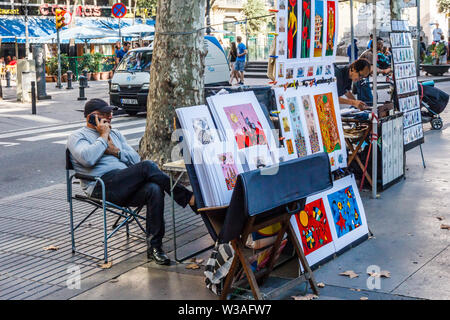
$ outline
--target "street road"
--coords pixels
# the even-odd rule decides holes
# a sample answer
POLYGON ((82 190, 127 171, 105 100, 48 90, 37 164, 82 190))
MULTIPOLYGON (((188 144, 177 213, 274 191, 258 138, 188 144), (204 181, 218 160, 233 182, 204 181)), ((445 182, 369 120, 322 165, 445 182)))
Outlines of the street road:
MULTIPOLYGON (((85 125, 85 121, 80 121, 69 123, 61 124, 4 133, 0 133, 0 199, 4 197, 21 193, 48 186, 65 182, 65 147, 67 138, 71 132, 85 125)), ((114 128, 118 128, 125 136, 130 145, 137 149, 140 139, 144 133, 146 120, 145 115, 136 117, 120 116, 113 119, 112 124, 114 128)), ((0 113, 0 118, 6 115, 6 113, 0 113)), ((80 119, 82 119, 82 113, 80 113, 80 119)))

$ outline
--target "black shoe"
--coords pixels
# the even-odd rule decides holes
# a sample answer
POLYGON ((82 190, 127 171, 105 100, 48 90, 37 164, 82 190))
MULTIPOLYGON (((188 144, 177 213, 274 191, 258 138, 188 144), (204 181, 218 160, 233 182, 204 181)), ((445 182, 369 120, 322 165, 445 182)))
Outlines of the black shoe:
POLYGON ((166 254, 162 249, 163 248, 156 248, 148 247, 147 252, 147 258, 150 260, 154 260, 155 262, 156 263, 162 265, 170 265, 170 260, 166 254))

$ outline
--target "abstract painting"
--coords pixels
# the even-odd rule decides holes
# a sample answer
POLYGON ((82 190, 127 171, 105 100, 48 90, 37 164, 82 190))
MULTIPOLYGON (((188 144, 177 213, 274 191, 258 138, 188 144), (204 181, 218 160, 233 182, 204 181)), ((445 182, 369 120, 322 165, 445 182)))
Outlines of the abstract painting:
POLYGON ((323 145, 326 153, 330 153, 337 150, 341 150, 341 145, 339 133, 334 106, 333 98, 332 97, 332 93, 327 93, 323 94, 314 95, 315 103, 321 131, 323 145))
POLYGON ((233 190, 236 184, 237 178, 237 177, 239 173, 234 160, 232 153, 227 152, 229 153, 225 153, 218 155, 219 162, 222 169, 223 176, 227 190, 233 190))
POLYGON ((286 98, 291 120, 295 143, 296 148, 298 157, 302 157, 307 155, 307 149, 305 137, 305 131, 302 124, 301 120, 300 109, 296 96, 286 98))
POLYGON ((311 99, 309 95, 305 95, 301 97, 305 114, 307 128, 308 128, 309 137, 311 148, 311 152, 314 153, 318 152, 322 149, 321 148, 319 140, 318 129, 316 128, 316 124, 313 107, 311 101, 311 99))
POLYGON ((198 143, 202 145, 203 145, 215 142, 209 126, 206 117, 202 117, 204 118, 196 118, 192 120, 192 124, 194 131, 194 136, 198 143))
POLYGON ((331 210, 338 238, 340 238, 346 234, 354 230, 362 225, 361 213, 357 203, 356 197, 352 185, 348 186, 328 195, 328 200, 331 210))
POLYGON ((302 34, 301 39, 301 53, 300 58, 309 58, 310 56, 311 40, 311 0, 302 0, 302 25, 301 30, 302 34))
POLYGON ((333 56, 335 43, 336 20, 335 2, 333 1, 327 1, 327 27, 326 50, 325 55, 328 56, 333 56))
POLYGON ((297 0, 288 0, 288 23, 287 42, 288 48, 287 55, 288 53, 287 59, 297 59, 297 35, 298 31, 297 6, 297 0))
POLYGON ((322 56, 323 48, 323 37, 324 15, 324 5, 322 0, 316 0, 315 3, 315 17, 314 28, 315 32, 314 39, 314 57, 320 57, 322 56))
POLYGON ((251 103, 246 104, 224 107, 224 111, 230 125, 234 133, 235 138, 239 148, 241 149, 256 145, 266 145, 267 141, 265 133, 261 124, 251 103))
POLYGON ((330 229, 328 222, 328 218, 322 197, 305 205, 305 208, 299 213, 295 215, 299 232, 301 237, 301 241, 304 253, 307 255, 316 250, 333 241, 330 229))

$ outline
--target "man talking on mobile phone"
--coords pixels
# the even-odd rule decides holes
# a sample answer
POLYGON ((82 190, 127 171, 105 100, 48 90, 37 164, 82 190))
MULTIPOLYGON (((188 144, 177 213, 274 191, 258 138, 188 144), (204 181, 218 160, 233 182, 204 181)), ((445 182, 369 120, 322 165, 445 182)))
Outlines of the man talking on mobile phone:
MULTIPOLYGON (((131 206, 146 205, 147 256, 158 264, 166 265, 170 264, 170 260, 162 249, 162 240, 165 232, 164 211, 164 192, 170 193, 170 177, 162 172, 155 163, 149 160, 141 161, 140 156, 127 142, 119 130, 112 128, 111 124, 113 107, 109 106, 103 99, 91 99, 85 103, 84 115, 86 119, 86 126, 75 131, 68 138, 67 147, 70 151, 71 161, 76 172, 93 176, 100 176, 105 183, 106 195, 106 200, 122 206, 131 206)), ((195 200, 193 193, 183 186, 178 184, 174 187, 174 199, 180 206, 185 207, 189 204, 194 211, 196 211, 195 200)), ((94 182, 81 180, 81 186, 87 195, 96 198, 102 198, 102 193, 101 185, 94 182)))

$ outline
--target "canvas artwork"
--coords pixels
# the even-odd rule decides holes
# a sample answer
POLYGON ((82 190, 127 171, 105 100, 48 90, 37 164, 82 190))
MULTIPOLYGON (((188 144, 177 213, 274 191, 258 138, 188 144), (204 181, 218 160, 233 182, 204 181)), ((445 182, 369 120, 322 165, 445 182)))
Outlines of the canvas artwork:
POLYGON ((286 53, 285 49, 286 41, 285 39, 278 39, 278 54, 279 56, 284 57, 286 53))
POLYGON ((297 70, 297 74, 296 78, 303 78, 305 75, 305 67, 301 66, 302 67, 298 67, 297 70))
POLYGON ((320 126, 323 146, 325 152, 329 153, 333 152, 337 150, 341 150, 341 144, 338 126, 336 120, 336 116, 332 94, 331 92, 327 93, 314 95, 314 99, 320 126))
POLYGON ((220 141, 217 129, 216 129, 207 105, 195 106, 175 109, 183 131, 183 135, 190 151, 192 155, 192 150, 196 147, 211 144, 220 141))
POLYGON ((289 155, 295 154, 294 153, 293 144, 291 139, 287 139, 286 142, 287 150, 289 155))
POLYGON ((207 120, 206 117, 201 117, 203 118, 198 118, 192 119, 192 126, 194 129, 194 136, 198 143, 202 145, 205 145, 214 142, 214 138, 212 134, 207 120))
POLYGON ((286 0, 279 0, 278 2, 278 6, 279 10, 285 10, 286 8, 286 0))
POLYGON ((326 50, 325 55, 328 56, 332 56, 334 53, 335 41, 336 23, 336 19, 335 2, 333 1, 327 1, 327 31, 326 46, 326 50))
POLYGON ((247 104, 237 105, 226 107, 224 109, 225 114, 230 125, 233 130, 236 141, 239 149, 250 147, 256 145, 262 145, 267 144, 267 139, 263 128, 260 121, 253 108, 252 104, 248 103, 247 104))
POLYGON ((312 77, 314 74, 314 66, 309 66, 308 69, 307 75, 308 77, 312 77))
POLYGON ((302 0, 302 18, 301 23, 302 21, 301 34, 301 51, 300 58, 310 58, 311 38, 311 0, 302 0))
POLYGON ((284 32, 286 31, 285 26, 285 21, 286 17, 285 16, 281 16, 279 17, 278 26, 278 32, 284 32))
POLYGON ((290 130, 289 121, 287 117, 283 117, 282 120, 283 127, 285 132, 290 132, 290 130))
POLYGON ((220 164, 222 171, 223 175, 224 176, 220 177, 224 179, 227 190, 233 190, 236 184, 238 174, 239 174, 238 170, 235 163, 235 160, 232 153, 228 152, 227 153, 223 153, 218 155, 219 164, 220 164))
POLYGON ((278 66, 278 78, 284 78, 284 63, 279 63, 278 66))
POLYGON ((298 13, 297 8, 297 0, 288 0, 288 21, 287 42, 288 48, 287 52, 288 54, 287 59, 297 59, 297 43, 298 25, 298 21, 297 17, 298 13))
POLYGON ((309 139, 311 147, 311 152, 314 153, 321 151, 322 148, 321 137, 319 137, 318 126, 318 122, 315 115, 310 95, 305 95, 301 97, 304 110, 305 118, 308 131, 309 135, 309 139))
POLYGON ((292 79, 294 75, 294 70, 291 66, 290 68, 286 68, 286 79, 292 79))
POLYGON ((324 15, 324 2, 321 0, 316 0, 315 3, 315 12, 314 29, 315 33, 314 38, 314 57, 322 57, 323 47, 323 37, 324 15))
POLYGON ((332 219, 331 230, 337 252, 338 251, 359 238, 368 234, 368 228, 363 205, 360 197, 354 176, 350 175, 335 181, 334 181, 332 190, 327 191, 326 202, 327 202, 326 206, 330 213, 330 219, 332 219))
POLYGON ((327 196, 330 204, 337 233, 338 237, 341 237, 346 234, 361 226, 362 222, 358 205, 356 202, 354 191, 352 187, 353 186, 349 186, 327 196))
POLYGON ((331 213, 325 204, 325 193, 320 194, 312 197, 308 197, 304 209, 300 212, 292 216, 290 220, 291 225, 296 237, 302 248, 308 262, 311 266, 316 264, 335 253, 334 238, 331 229, 332 229, 331 225, 333 222, 331 213))
POLYGON ((306 204, 304 210, 295 215, 295 217, 301 238, 301 241, 305 256, 327 244, 333 241, 329 225, 328 224, 328 218, 322 198, 316 200, 306 204))
POLYGON ((289 115, 291 120, 294 137, 295 145, 297 152, 298 157, 302 157, 308 154, 307 148, 308 150, 304 127, 302 123, 300 112, 301 112, 299 104, 296 96, 292 96, 287 98, 287 103, 289 111, 289 115))

